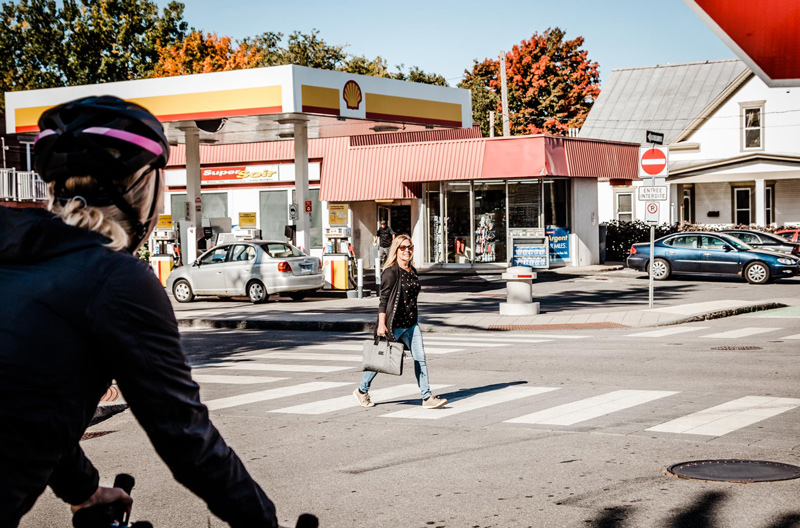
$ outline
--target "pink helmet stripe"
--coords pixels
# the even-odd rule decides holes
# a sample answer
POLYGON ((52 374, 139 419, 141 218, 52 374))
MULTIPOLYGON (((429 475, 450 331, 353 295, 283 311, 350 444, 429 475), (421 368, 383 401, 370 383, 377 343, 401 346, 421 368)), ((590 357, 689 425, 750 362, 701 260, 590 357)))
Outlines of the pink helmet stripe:
POLYGON ((83 130, 83 133, 95 134, 107 136, 122 140, 136 145, 151 152, 156 155, 160 155, 164 154, 162 146, 157 142, 143 136, 122 130, 104 127, 90 127, 83 130))
POLYGON ((56 131, 55 131, 51 129, 47 129, 42 131, 38 134, 34 140, 34 146, 38 140, 42 138, 46 137, 50 135, 56 134, 56 131))

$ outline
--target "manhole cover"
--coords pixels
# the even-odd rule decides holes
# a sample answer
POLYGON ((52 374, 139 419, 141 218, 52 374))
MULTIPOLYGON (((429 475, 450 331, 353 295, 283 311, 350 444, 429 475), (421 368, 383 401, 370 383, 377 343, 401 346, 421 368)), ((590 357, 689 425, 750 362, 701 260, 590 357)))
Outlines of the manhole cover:
POLYGON ((712 347, 712 350, 731 351, 743 351, 762 350, 762 347, 754 346, 722 346, 718 347, 712 347))
POLYGON ((115 385, 110 385, 105 394, 101 398, 100 402, 112 402, 116 401, 119 397, 119 391, 115 385))
POLYGON ((778 481, 794 479, 800 477, 800 467, 777 462, 729 459, 721 460, 705 460, 685 462, 670 466, 667 471, 671 474, 681 478, 699 480, 744 483, 778 481))
POLYGON ((99 437, 115 432, 116 431, 100 431, 96 432, 85 432, 82 436, 81 441, 88 440, 99 437))

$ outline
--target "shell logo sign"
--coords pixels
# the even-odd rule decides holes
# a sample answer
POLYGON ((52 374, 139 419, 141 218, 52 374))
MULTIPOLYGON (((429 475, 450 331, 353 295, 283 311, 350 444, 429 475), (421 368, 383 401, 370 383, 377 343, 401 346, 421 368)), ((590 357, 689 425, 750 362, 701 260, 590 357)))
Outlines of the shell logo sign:
POLYGON ((363 99, 362 91, 359 85, 353 80, 349 80, 344 86, 342 94, 344 100, 348 109, 353 110, 358 110, 359 106, 363 99))

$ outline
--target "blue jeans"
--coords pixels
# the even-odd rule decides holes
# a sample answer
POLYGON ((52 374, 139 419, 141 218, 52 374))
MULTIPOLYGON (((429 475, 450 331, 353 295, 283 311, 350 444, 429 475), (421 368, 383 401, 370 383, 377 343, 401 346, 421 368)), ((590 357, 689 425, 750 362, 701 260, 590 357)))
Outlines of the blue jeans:
MULTIPOLYGON (((414 360, 414 367, 415 373, 423 400, 431 396, 431 392, 428 379, 426 360, 421 331, 418 324, 416 324, 409 329, 397 328, 393 328, 393 334, 396 340, 403 342, 410 351, 414 360)), ((369 371, 365 371, 358 389, 363 393, 368 393, 372 381, 378 372, 369 371)))

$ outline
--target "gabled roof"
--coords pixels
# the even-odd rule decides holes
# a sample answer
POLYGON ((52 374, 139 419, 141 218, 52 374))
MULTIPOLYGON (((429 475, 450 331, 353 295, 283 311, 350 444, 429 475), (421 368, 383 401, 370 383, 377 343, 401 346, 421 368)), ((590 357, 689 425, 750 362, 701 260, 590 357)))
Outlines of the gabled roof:
POLYGON ((580 132, 579 137, 618 141, 644 143, 647 130, 664 133, 665 137, 664 143, 669 144, 687 135, 681 133, 699 123, 698 118, 708 114, 736 89, 753 75, 739 59, 722 60, 644 67, 616 69, 612 71, 580 132))

